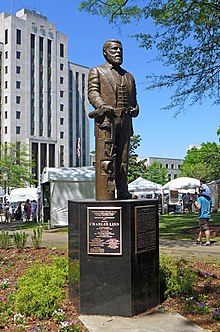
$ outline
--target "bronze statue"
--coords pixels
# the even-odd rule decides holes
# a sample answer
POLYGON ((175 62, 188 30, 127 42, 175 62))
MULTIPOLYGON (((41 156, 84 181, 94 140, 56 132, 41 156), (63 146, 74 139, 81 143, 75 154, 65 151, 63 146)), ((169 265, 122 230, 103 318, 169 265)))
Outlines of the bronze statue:
POLYGON ((130 138, 133 134, 132 117, 137 117, 139 112, 139 108, 136 97, 136 88, 135 81, 132 75, 121 67, 123 60, 123 50, 121 42, 117 40, 111 39, 106 42, 103 47, 103 54, 106 60, 105 64, 95 67, 90 70, 88 81, 88 98, 95 110, 89 114, 89 117, 95 119, 96 157, 96 200, 115 199, 115 184, 117 191, 117 199, 126 199, 135 198, 128 190, 127 174, 128 170, 128 158, 130 138))

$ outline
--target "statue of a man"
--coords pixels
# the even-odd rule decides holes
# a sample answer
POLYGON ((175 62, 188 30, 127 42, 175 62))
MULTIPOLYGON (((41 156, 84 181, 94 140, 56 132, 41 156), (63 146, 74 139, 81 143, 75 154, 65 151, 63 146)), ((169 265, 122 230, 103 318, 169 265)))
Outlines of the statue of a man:
MULTIPOLYGON (((95 67, 90 70, 88 81, 88 99, 96 111, 90 113, 90 117, 95 117, 95 127, 98 128, 95 135, 98 143, 103 136, 105 141, 101 148, 101 154, 97 150, 96 153, 99 157, 98 163, 102 165, 97 169, 100 175, 103 169, 110 174, 111 181, 111 172, 114 172, 115 181, 117 192, 117 199, 127 199, 134 198, 128 190, 128 183, 127 179, 128 167, 128 156, 129 152, 130 138, 133 134, 132 117, 137 117, 139 112, 139 108, 136 97, 136 87, 134 77, 128 72, 121 67, 123 60, 123 48, 121 42, 115 39, 107 40, 103 47, 103 54, 106 60, 105 64, 95 67), (105 161, 103 154, 108 156, 110 151, 114 157, 113 170, 110 166, 111 161, 105 161), (103 132, 107 133, 102 135, 103 132)), ((95 148, 100 151, 99 146, 95 148)), ((104 194, 103 199, 106 198, 104 194)))

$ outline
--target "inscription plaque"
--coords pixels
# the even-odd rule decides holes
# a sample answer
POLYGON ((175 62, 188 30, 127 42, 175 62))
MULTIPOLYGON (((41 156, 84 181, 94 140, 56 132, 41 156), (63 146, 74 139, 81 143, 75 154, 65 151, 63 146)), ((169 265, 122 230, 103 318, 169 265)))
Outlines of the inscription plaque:
POLYGON ((136 206, 135 209, 135 254, 156 249, 156 213, 155 206, 147 205, 149 206, 136 206))
POLYGON ((122 255, 122 226, 121 207, 112 207, 108 208, 104 207, 87 207, 87 253, 93 255, 122 255))

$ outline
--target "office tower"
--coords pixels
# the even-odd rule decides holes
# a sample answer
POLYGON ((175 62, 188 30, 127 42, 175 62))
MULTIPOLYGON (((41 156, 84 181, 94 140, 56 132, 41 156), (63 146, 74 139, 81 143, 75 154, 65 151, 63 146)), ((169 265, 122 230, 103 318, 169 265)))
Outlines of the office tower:
POLYGON ((14 15, 4 13, 0 13, 0 81, 1 133, 0 137, 1 143, 28 143, 30 157, 35 159, 36 165, 35 169, 31 170, 39 181, 43 167, 68 167, 89 165, 89 122, 88 118, 89 104, 87 98, 87 81, 89 68, 68 62, 68 37, 62 33, 57 31, 55 24, 48 22, 46 17, 32 10, 22 9, 14 15))

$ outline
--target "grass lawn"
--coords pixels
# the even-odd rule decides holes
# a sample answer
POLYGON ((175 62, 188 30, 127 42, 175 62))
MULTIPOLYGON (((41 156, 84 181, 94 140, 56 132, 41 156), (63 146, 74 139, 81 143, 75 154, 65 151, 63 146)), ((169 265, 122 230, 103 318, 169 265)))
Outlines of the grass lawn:
MULTIPOLYGON (((181 240, 194 239, 196 235, 189 231, 195 229, 197 235, 198 229, 198 224, 197 213, 192 213, 188 214, 163 214, 159 216, 159 225, 160 237, 163 238, 177 240, 181 240)), ((32 222, 27 223, 22 223, 18 225, 14 225, 13 228, 15 230, 20 230, 24 231, 28 229, 29 230, 36 228, 39 224, 32 222)), ((212 213, 211 218, 209 222, 210 226, 210 231, 212 226, 218 226, 218 234, 220 231, 220 213, 212 213)), ((50 229, 50 233, 56 232, 68 232, 68 227, 61 227, 59 228, 54 228, 50 229)), ((48 231, 48 224, 43 222, 42 226, 44 231, 48 231)), ((220 241, 220 236, 214 237, 212 236, 212 240, 220 241)))
MULTIPOLYGON (((187 233, 190 229, 194 229, 198 230, 198 222, 197 213, 191 213, 189 214, 172 214, 170 215, 166 214, 160 215, 159 220, 159 225, 160 237, 164 237, 175 240, 181 239, 184 240, 189 239, 193 239, 195 238, 194 234, 187 233)), ((218 226, 220 229, 220 214, 218 213, 212 213, 211 218, 209 222, 210 227, 210 231, 212 226, 218 226)), ((213 240, 218 241, 220 241, 220 237, 215 237, 217 238, 213 238, 213 240)))

